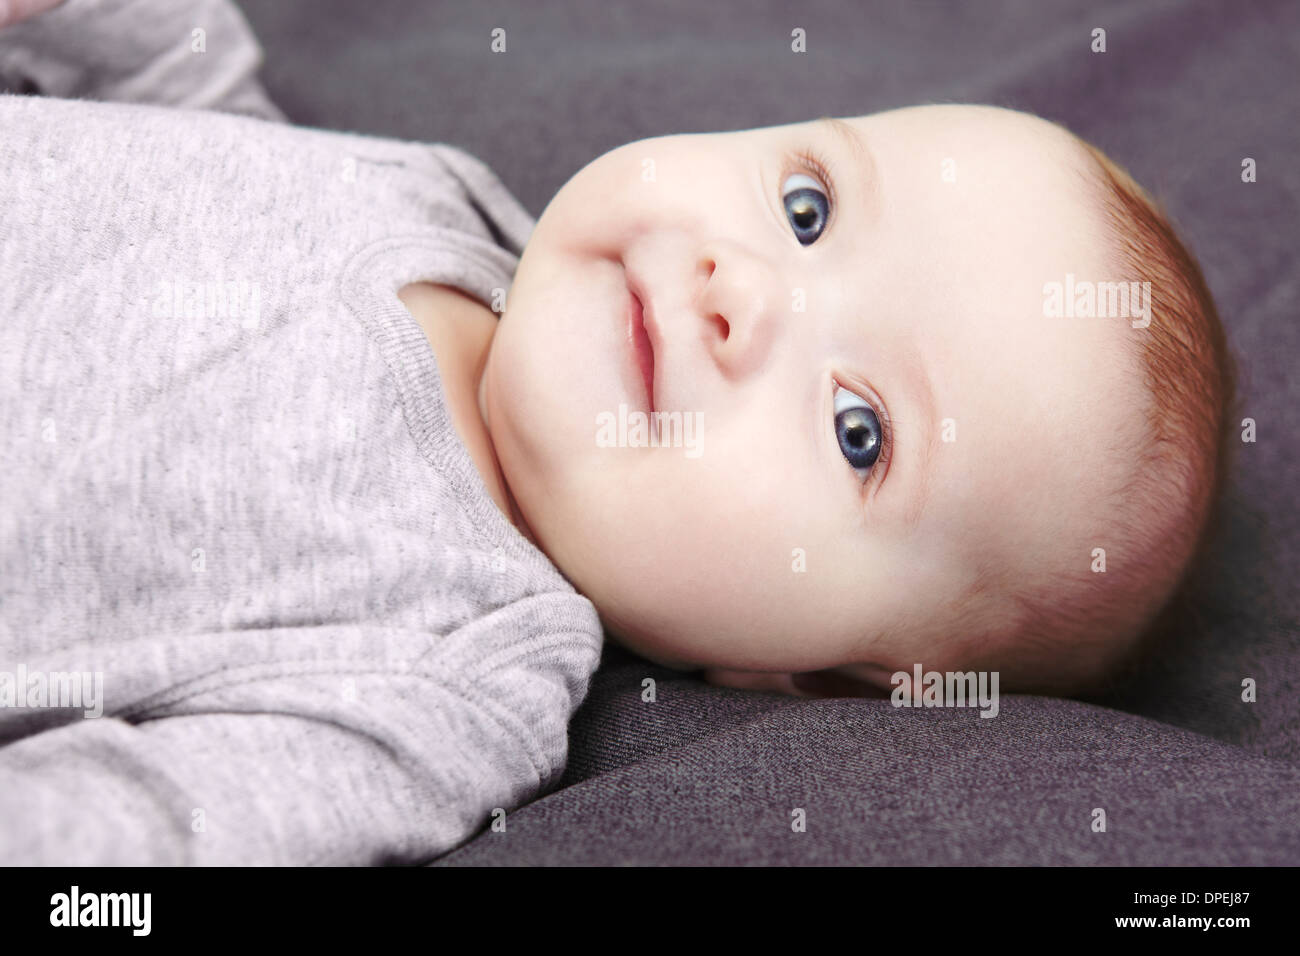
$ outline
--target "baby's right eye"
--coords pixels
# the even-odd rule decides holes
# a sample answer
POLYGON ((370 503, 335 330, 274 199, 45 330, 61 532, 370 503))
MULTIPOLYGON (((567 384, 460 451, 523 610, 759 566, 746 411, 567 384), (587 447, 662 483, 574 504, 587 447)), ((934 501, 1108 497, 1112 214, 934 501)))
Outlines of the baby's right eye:
POLYGON ((857 472, 868 472, 879 458, 883 444, 883 431, 878 415, 866 401, 847 389, 837 386, 834 395, 835 429, 840 448, 846 460, 857 472))
POLYGON ((782 185, 782 197, 787 216, 794 228, 796 237, 801 245, 809 245, 818 239, 826 227, 829 215, 829 199, 818 183, 809 176, 801 173, 790 175, 782 185))

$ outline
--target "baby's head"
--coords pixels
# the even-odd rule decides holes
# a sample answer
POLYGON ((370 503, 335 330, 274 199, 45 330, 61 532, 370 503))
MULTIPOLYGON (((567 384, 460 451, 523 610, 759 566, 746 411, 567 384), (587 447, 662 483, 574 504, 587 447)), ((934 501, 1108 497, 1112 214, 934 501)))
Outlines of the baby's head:
POLYGON ((1219 482, 1230 377, 1222 331, 1199 270, 1161 217, 1123 171, 1059 126, 1025 114, 986 106, 929 106, 738 132, 670 136, 631 143, 601 156, 576 174, 550 202, 524 252, 482 378, 480 399, 508 485, 538 544, 597 609, 612 636, 651 660, 725 680, 736 672, 795 673, 830 669, 887 690, 895 670, 999 670, 1003 689, 1071 693, 1096 688, 1135 648, 1172 597, 1202 539, 1219 482))

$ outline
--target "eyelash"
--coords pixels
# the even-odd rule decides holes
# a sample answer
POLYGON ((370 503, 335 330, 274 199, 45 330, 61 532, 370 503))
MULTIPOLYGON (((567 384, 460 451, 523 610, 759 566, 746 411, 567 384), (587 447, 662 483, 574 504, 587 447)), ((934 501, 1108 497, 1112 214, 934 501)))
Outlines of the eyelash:
POLYGON ((817 179, 824 188, 831 211, 824 230, 818 241, 832 228, 837 217, 838 203, 835 181, 834 167, 827 156, 810 148, 804 148, 795 151, 791 156, 797 166, 801 166, 803 172, 817 179))

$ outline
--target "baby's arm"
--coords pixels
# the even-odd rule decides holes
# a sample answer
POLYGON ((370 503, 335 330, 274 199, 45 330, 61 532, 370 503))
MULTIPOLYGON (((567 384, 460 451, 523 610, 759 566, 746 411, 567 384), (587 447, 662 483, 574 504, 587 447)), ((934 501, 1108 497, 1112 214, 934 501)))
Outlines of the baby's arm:
POLYGON ((14 89, 32 88, 45 96, 156 104, 243 114, 282 122, 285 116, 270 102, 255 76, 263 54, 247 22, 229 0, 67 0, 53 9, 0 30, 0 81, 14 89))
MULTIPOLYGON (((438 658, 404 664, 388 656, 409 648, 462 639, 369 627, 362 643, 373 646, 373 658, 351 660, 338 649, 356 646, 359 625, 311 628, 322 647, 319 660, 302 660, 282 670, 260 660, 190 681, 154 705, 169 715, 131 721, 105 714, 73 721, 0 746, 0 865, 349 865, 426 862, 469 839, 500 810, 508 812, 556 781, 564 765, 553 760, 556 740, 562 748, 573 699, 573 655, 552 636, 531 641, 534 651, 503 660, 501 652, 465 668, 438 658), (553 640, 555 667, 537 661, 535 647, 553 640), (503 691, 511 696, 511 707, 501 706, 503 691)), ((469 624, 468 638, 496 626, 488 618, 469 624)), ((235 634, 193 634, 191 639, 238 642, 235 634)), ((575 634, 574 642, 590 649, 590 638, 575 634)))

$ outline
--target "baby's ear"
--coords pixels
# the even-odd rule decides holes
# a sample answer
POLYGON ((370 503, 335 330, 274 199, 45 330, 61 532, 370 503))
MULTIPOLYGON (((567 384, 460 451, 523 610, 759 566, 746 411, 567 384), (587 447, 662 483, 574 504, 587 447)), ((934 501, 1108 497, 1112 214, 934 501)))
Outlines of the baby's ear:
POLYGON ((888 693, 872 683, 852 677, 833 668, 826 670, 793 674, 789 673, 756 672, 720 669, 705 669, 701 675, 706 682, 716 685, 743 689, 766 690, 806 698, 863 697, 887 697, 888 693))
POLYGON ((792 675, 795 686, 805 691, 806 695, 819 698, 841 698, 848 697, 871 698, 887 698, 891 695, 886 684, 882 685, 874 670, 864 674, 851 674, 837 668, 792 675))

